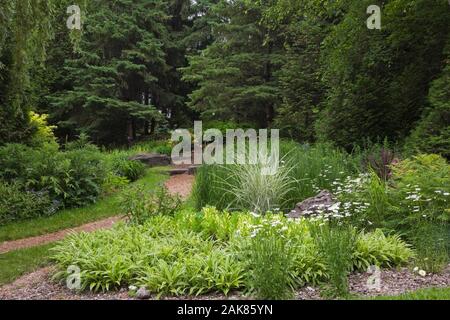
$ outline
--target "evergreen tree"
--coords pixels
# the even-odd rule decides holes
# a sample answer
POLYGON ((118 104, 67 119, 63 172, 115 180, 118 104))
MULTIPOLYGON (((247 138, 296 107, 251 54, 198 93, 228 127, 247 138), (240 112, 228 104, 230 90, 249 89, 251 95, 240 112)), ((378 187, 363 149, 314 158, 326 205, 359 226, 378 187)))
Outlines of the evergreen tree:
POLYGON ((325 41, 324 78, 327 86, 326 107, 321 114, 321 119, 316 125, 321 139, 334 141, 339 145, 350 149, 354 145, 368 138, 388 137, 392 140, 401 139, 405 137, 419 118, 425 105, 430 82, 439 74, 442 67, 442 54, 448 32, 450 13, 447 3, 436 0, 419 0, 415 1, 395 0, 379 2, 383 6, 382 30, 369 30, 366 26, 366 9, 373 1, 363 1, 351 2, 344 19, 334 29, 325 41))
POLYGON ((450 160, 450 38, 447 42, 446 53, 444 60, 445 67, 439 78, 434 81, 431 86, 428 97, 429 107, 425 109, 423 116, 407 141, 406 148, 406 153, 420 152, 440 154, 450 160))
POLYGON ((54 116, 60 119, 59 126, 87 132, 98 143, 115 143, 122 144, 129 140, 136 140, 139 130, 144 135, 149 133, 149 123, 163 122, 164 118, 155 107, 160 97, 160 89, 159 80, 165 73, 168 67, 165 60, 164 43, 168 36, 165 24, 168 19, 165 2, 161 0, 150 1, 142 0, 137 1, 125 0, 110 1, 106 2, 97 0, 90 2, 83 26, 84 30, 80 45, 80 53, 77 57, 66 62, 66 84, 72 89, 59 92, 54 98, 53 109, 54 116))
POLYGON ((183 69, 184 79, 198 84, 198 88, 190 95, 189 105, 200 113, 204 119, 229 119, 240 122, 252 122, 259 126, 267 126, 271 124, 274 117, 274 111, 279 102, 279 94, 276 73, 282 62, 282 43, 275 33, 261 23, 262 15, 262 9, 256 2, 239 0, 237 1, 220 1, 213 9, 213 13, 221 18, 221 22, 214 27, 214 42, 199 54, 189 57, 190 65, 183 69))

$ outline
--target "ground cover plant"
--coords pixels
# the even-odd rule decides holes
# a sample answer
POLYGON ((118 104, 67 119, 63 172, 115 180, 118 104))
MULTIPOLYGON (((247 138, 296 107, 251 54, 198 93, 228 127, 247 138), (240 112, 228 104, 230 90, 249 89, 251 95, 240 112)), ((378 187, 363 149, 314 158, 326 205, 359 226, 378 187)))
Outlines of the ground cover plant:
MULTIPOLYGON (((285 298, 292 294, 292 290, 306 283, 312 284, 324 281, 331 276, 330 266, 324 260, 309 223, 301 220, 292 221, 279 214, 263 216, 240 212, 221 212, 211 206, 199 213, 187 210, 181 211, 174 215, 156 215, 149 218, 143 225, 129 224, 122 224, 111 230, 100 231, 90 234, 83 233, 71 236, 53 249, 53 258, 59 268, 55 278, 66 279, 68 266, 76 265, 81 269, 82 290, 111 290, 132 285, 137 287, 144 286, 156 295, 195 295, 211 292, 219 292, 227 294, 234 289, 263 298, 276 299, 285 298), (270 260, 273 280, 269 280, 266 268, 270 260), (290 247, 283 255, 278 249, 290 247), (277 232, 271 228, 265 229, 264 225, 277 227, 277 232), (273 287, 274 279, 281 281, 273 287)), ((378 246, 369 244, 375 240, 368 235, 360 233, 357 238, 357 245, 351 251, 350 269, 364 270, 369 265, 389 265, 393 266, 405 264, 413 257, 413 251, 399 238, 389 236, 377 237, 378 246)))

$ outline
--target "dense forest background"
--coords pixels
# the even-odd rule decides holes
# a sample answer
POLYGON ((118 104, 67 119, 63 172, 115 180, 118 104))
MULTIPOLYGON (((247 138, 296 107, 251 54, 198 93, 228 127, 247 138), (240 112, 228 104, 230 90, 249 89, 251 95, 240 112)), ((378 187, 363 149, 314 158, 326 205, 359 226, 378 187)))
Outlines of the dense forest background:
POLYGON ((60 142, 71 141, 84 132, 98 145, 116 146, 158 135, 177 127, 191 127, 193 119, 201 119, 210 126, 243 126, 280 128, 282 136, 305 142, 327 141, 349 150, 368 141, 387 140, 401 145, 407 150, 438 153, 450 158, 450 6, 447 0, 123 0, 11 0, 0 3, 0 145, 11 142, 32 144, 40 123, 47 121, 52 125, 60 142), (66 25, 68 5, 78 4, 82 11, 82 30, 69 30, 66 25), (377 3, 382 9, 381 30, 367 28, 367 6, 377 3))

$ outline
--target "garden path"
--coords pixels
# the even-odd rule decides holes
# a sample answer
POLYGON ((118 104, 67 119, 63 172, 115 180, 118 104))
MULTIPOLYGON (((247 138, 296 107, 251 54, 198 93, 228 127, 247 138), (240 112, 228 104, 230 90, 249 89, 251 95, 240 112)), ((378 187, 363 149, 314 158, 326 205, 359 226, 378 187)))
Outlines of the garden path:
MULTIPOLYGON (((43 235, 0 243, 0 254, 20 249, 46 244, 64 239, 68 234, 83 232, 91 232, 97 230, 110 228, 117 222, 124 218, 121 216, 116 216, 93 222, 76 227, 55 232, 43 235)), ((179 194, 184 200, 188 197, 191 191, 194 180, 194 176, 186 174, 171 176, 166 182, 165 184, 171 194, 179 194)))

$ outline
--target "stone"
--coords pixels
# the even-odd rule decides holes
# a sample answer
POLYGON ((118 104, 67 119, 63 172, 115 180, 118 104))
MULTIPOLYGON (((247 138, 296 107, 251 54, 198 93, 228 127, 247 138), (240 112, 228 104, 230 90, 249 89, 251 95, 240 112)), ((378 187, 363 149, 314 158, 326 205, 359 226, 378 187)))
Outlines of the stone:
POLYGON ((192 165, 194 166, 189 166, 188 168, 188 172, 186 172, 190 175, 195 175, 197 171, 197 168, 200 166, 196 165, 192 165))
POLYGON ((180 169, 175 168, 177 169, 172 169, 169 171, 169 175, 171 176, 185 174, 188 172, 188 169, 184 169, 180 168, 180 169))
POLYGON ((295 208, 286 216, 289 218, 294 218, 307 217, 319 214, 319 211, 325 211, 332 206, 335 202, 333 195, 327 190, 322 190, 319 194, 313 197, 307 199, 301 202, 296 204, 295 208))
POLYGON ((171 159, 169 156, 161 154, 149 153, 143 153, 145 154, 140 154, 130 157, 129 160, 135 161, 139 161, 151 167, 158 166, 166 166, 171 164, 171 159))
POLYGON ((149 299, 151 297, 151 293, 144 287, 140 287, 136 292, 136 298, 141 299, 149 299))

